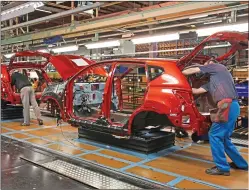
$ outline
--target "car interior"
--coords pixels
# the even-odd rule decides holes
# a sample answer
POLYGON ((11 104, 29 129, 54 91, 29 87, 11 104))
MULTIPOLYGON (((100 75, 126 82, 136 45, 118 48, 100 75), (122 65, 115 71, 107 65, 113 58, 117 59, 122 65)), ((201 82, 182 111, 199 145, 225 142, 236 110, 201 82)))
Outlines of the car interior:
MULTIPOLYGON (((147 86, 147 81, 145 71, 145 66, 133 63, 131 64, 121 64, 116 67, 112 83, 111 102, 110 108, 111 120, 114 122, 126 122, 132 112, 143 103, 144 94, 147 86)), ((100 112, 103 98, 103 94, 106 83, 106 77, 88 72, 86 71, 83 75, 78 77, 74 84, 74 112, 77 116, 86 117, 98 117, 100 112)), ((106 71, 109 72, 110 70, 110 66, 104 66, 106 71)))

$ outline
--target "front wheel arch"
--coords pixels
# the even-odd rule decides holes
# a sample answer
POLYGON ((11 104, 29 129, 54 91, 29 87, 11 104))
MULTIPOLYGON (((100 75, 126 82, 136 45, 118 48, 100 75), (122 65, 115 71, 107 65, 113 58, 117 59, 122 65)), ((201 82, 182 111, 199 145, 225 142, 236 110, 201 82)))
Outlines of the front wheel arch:
POLYGON ((46 103, 48 101, 54 102, 59 109, 60 117, 64 120, 65 120, 65 116, 63 111, 62 102, 60 101, 55 97, 51 95, 47 96, 43 96, 40 100, 41 102, 46 103))

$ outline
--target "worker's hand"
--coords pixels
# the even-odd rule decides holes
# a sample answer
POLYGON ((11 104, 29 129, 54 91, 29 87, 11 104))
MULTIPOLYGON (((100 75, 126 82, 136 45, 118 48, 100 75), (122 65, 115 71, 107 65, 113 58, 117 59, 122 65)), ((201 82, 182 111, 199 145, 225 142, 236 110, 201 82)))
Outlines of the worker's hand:
POLYGON ((203 88, 192 88, 192 92, 195 96, 196 95, 202 94, 208 92, 203 88))

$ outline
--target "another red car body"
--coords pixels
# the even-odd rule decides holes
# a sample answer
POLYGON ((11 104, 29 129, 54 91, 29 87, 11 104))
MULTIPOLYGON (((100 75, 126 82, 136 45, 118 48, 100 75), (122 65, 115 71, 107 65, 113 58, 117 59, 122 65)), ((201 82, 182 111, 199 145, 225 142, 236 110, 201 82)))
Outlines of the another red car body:
MULTIPOLYGON (((25 51, 21 52, 17 52, 10 60, 9 64, 1 64, 1 97, 2 103, 7 104, 21 104, 20 93, 16 93, 14 89, 12 88, 11 83, 11 72, 16 69, 31 69, 40 71, 44 80, 48 84, 52 83, 51 79, 47 75, 45 70, 46 66, 50 63, 55 67, 61 76, 63 80, 66 80, 79 71, 83 68, 94 62, 85 58, 81 56, 71 55, 52 55, 48 53, 43 53, 35 51, 25 51), (39 56, 47 59, 42 62, 38 63, 25 61, 27 62, 20 61, 14 62, 17 57, 37 57, 39 56), (84 66, 79 66, 73 62, 74 59, 80 59, 84 60, 84 66)), ((41 98, 42 92, 37 92, 35 93, 37 101, 41 98)))
MULTIPOLYGON (((247 34, 232 32, 218 32, 207 38, 190 53, 179 60, 174 61, 170 60, 135 59, 109 60, 93 64, 81 70, 69 80, 65 87, 65 93, 61 100, 62 118, 74 124, 85 123, 89 122, 94 125, 103 117, 107 121, 108 127, 114 129, 113 135, 124 136, 128 136, 132 135, 135 129, 142 129, 147 126, 134 125, 134 121, 143 113, 151 113, 163 116, 165 120, 162 124, 187 129, 191 129, 199 135, 207 134, 208 128, 210 126, 210 122, 206 116, 200 113, 195 104, 195 99, 192 93, 192 89, 188 80, 181 72, 186 67, 196 64, 202 64, 211 58, 208 56, 199 56, 198 54, 208 43, 222 41, 226 41, 231 44, 231 48, 229 52, 216 59, 220 62, 227 59, 233 55, 236 51, 248 48, 248 38, 247 34), (110 110, 111 110, 112 82, 113 84, 115 70, 118 64, 130 65, 135 64, 144 65, 146 70, 146 75, 148 83, 146 91, 144 95, 144 100, 142 105, 132 112, 129 118, 127 129, 123 124, 116 122, 112 122, 110 110), (73 111, 73 88, 75 79, 84 73, 89 72, 95 67, 109 65, 111 65, 111 69, 107 78, 103 96, 103 102, 98 117, 92 118, 93 117, 83 118, 75 115, 73 111), (149 66, 162 68, 164 70, 162 74, 153 80, 150 80, 148 70, 149 66), (186 124, 182 122, 184 116, 189 116, 190 122, 186 124), (119 132, 115 132, 115 128, 124 128, 119 132)), ((118 91, 117 95, 121 101, 123 99, 118 91)), ((155 116, 155 123, 160 125, 155 116)), ((195 82, 194 76, 191 80, 195 82)), ((118 84, 118 78, 115 82, 118 84)))

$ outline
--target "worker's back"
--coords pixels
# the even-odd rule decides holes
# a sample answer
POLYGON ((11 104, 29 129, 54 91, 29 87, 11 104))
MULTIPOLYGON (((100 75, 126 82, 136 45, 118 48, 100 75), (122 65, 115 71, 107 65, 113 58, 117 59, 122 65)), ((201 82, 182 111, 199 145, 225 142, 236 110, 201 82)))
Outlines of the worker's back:
POLYGON ((237 99, 237 94, 232 76, 231 75, 225 66, 221 64, 211 64, 204 66, 200 67, 200 68, 203 73, 207 73, 210 74, 210 81, 208 85, 208 90, 211 94, 213 98, 216 103, 225 98, 237 99))
POLYGON ((11 77, 11 85, 15 85, 15 87, 19 90, 23 89, 22 88, 27 86, 31 86, 31 84, 29 80, 28 81, 28 77, 23 74, 16 72, 14 72, 11 77))

